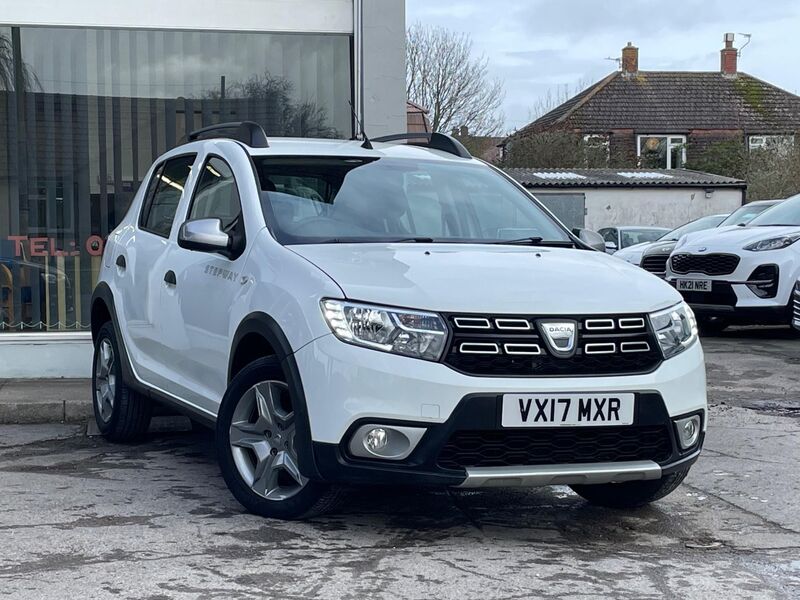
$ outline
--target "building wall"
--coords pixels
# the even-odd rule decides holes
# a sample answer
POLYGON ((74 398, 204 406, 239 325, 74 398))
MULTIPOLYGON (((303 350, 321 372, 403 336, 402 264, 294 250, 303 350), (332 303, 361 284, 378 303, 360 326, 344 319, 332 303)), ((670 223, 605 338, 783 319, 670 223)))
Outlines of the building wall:
POLYGON ((707 199, 705 188, 557 188, 528 188, 533 194, 542 193, 555 200, 557 194, 570 198, 584 193, 586 214, 585 227, 592 230, 613 226, 656 226, 673 228, 703 216, 730 213, 743 204, 745 198, 743 189, 720 188, 715 190, 707 199))
POLYGON ((586 190, 586 227, 595 230, 604 227, 618 225, 660 226, 673 228, 703 216, 730 213, 744 203, 744 191, 740 189, 717 189, 707 198, 704 188, 652 188, 598 189, 586 190))
POLYGON ((4 2, 0 19, 5 23, 17 25, 36 25, 140 28, 201 29, 228 31, 263 31, 286 32, 297 31, 339 33, 353 33, 353 0, 227 0, 223 3, 215 0, 172 0, 167 4, 160 0, 138 0, 132 3, 121 0, 74 0, 67 2, 54 2, 50 0, 26 0, 22 2, 4 2))
POLYGON ((405 53, 405 0, 360 0, 363 4, 363 55, 362 59, 364 124, 365 130, 370 137, 374 137, 405 132, 407 127, 406 106, 405 53))

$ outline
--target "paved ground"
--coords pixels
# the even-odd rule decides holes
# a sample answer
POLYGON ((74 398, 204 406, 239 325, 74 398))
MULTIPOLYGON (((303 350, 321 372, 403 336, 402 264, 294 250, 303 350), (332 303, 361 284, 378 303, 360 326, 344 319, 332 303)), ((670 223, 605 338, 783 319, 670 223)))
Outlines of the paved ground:
POLYGON ((268 521, 245 514, 226 491, 215 464, 211 436, 203 433, 160 433, 138 446, 112 446, 95 437, 86 437, 80 425, 0 426, 0 595, 20 599, 67 598, 402 598, 709 598, 800 598, 800 341, 775 331, 754 330, 705 341, 711 387, 712 423, 704 455, 677 493, 651 507, 628 513, 592 508, 565 488, 507 492, 456 493, 383 489, 355 491, 339 513, 299 524, 268 521))

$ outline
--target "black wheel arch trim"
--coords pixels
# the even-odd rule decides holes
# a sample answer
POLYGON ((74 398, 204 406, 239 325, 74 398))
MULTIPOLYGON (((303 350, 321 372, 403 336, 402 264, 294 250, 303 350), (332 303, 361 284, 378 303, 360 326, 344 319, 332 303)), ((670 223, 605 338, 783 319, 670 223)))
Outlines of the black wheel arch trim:
POLYGON ((261 312, 255 312, 246 316, 239 325, 233 339, 229 356, 228 373, 228 381, 232 380, 233 362, 238 346, 247 334, 260 334, 273 349, 284 371, 293 401, 296 418, 296 435, 298 439, 297 449, 299 468, 302 474, 311 479, 320 480, 321 476, 317 466, 313 450, 309 415, 301 377, 292 347, 279 324, 268 314, 261 312))
MULTIPOLYGON (((124 383, 139 393, 161 404, 165 405, 190 418, 210 426, 214 426, 215 420, 211 415, 173 397, 157 390, 140 381, 134 373, 117 317, 113 293, 109 285, 102 281, 97 284, 92 296, 91 305, 93 313, 97 302, 103 302, 110 317, 117 340, 118 348, 122 358, 121 365, 124 383)), ((96 341, 98 327, 92 321, 92 341, 96 341)))

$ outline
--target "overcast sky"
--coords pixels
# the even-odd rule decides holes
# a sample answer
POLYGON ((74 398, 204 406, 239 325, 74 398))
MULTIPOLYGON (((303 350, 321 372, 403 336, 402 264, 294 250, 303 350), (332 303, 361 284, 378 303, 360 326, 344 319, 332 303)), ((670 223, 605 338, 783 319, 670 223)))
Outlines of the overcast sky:
POLYGON ((505 81, 506 93, 504 111, 508 130, 528 124, 531 107, 550 90, 552 94, 565 85, 572 89, 578 82, 592 83, 618 67, 605 57, 619 57, 621 48, 629 41, 640 48, 639 70, 718 70, 724 32, 736 32, 736 46, 741 47, 747 40, 738 33, 752 33, 751 43, 742 51, 739 69, 795 93, 800 93, 800 0, 411 0, 407 0, 407 24, 419 21, 469 33, 474 41, 475 53, 488 56, 492 75, 505 81))

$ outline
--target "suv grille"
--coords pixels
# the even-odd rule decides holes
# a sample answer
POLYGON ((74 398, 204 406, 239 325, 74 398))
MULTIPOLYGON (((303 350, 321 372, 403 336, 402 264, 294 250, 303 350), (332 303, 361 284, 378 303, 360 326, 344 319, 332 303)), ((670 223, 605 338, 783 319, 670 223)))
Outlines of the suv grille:
POLYGON ((700 273, 712 276, 725 275, 733 273, 740 261, 740 257, 729 254, 711 254, 705 255, 677 254, 671 257, 672 272, 683 274, 692 273, 700 273))
MULTIPOLYGON (((647 315, 630 315, 575 317, 563 317, 563 321, 574 321, 577 326, 574 355, 567 357, 556 356, 543 338, 539 328, 539 317, 519 316, 448 315, 447 319, 453 332, 449 348, 443 360, 449 366, 461 372, 473 375, 503 377, 514 377, 628 374, 650 372, 662 362, 662 356, 658 344, 651 332, 647 315)), ((546 321, 558 320, 548 315, 546 321)))
POLYGON ((800 281, 798 281, 796 285, 794 290, 793 305, 793 318, 795 327, 800 328, 800 281))
POLYGON ((531 429, 473 431, 465 430, 455 432, 441 450, 437 462, 441 468, 454 470, 470 467, 520 466, 649 460, 660 462, 668 460, 673 452, 667 426, 632 426, 622 427, 531 429))
POLYGON ((658 255, 645 256, 642 260, 641 267, 645 270, 652 273, 663 275, 666 271, 666 267, 669 256, 668 254, 662 254, 658 255))

